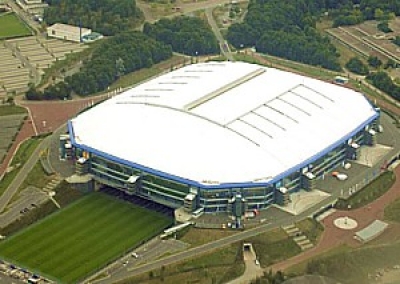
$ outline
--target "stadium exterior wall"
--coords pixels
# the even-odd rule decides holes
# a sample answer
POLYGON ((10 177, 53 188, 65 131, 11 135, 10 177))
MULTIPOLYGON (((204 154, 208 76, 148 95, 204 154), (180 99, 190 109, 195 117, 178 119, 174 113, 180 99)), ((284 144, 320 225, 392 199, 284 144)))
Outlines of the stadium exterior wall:
POLYGON ((322 164, 327 163, 320 172, 316 174, 316 178, 322 177, 326 173, 347 160, 346 151, 348 140, 352 139, 363 146, 364 142, 365 127, 371 127, 379 118, 379 111, 376 115, 361 123, 358 127, 333 144, 299 164, 280 174, 267 182, 254 182, 211 184, 204 184, 182 177, 177 176, 128 161, 94 149, 89 146, 77 143, 74 138, 74 131, 72 123, 68 122, 68 129, 72 143, 78 156, 85 152, 88 158, 90 172, 98 183, 114 186, 130 194, 135 194, 165 205, 176 208, 183 206, 186 194, 196 193, 195 208, 203 208, 206 213, 228 211, 228 200, 238 193, 248 200, 248 209, 263 209, 276 202, 276 194, 279 188, 288 186, 289 192, 293 192, 301 189, 301 173, 305 168, 310 171, 321 166, 315 162, 322 160, 322 164), (127 177, 134 174, 140 177, 134 188, 130 188, 130 185, 126 183, 127 177), (131 174, 119 172, 109 167, 115 167, 131 174), (125 182, 121 181, 121 176, 124 177, 125 182), (328 162, 324 158, 329 157, 328 162))

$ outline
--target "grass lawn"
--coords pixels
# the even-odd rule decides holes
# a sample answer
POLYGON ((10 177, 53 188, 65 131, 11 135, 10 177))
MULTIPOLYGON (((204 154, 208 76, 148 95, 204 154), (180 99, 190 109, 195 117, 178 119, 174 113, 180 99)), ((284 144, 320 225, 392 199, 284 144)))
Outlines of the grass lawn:
POLYGON ((14 165, 25 163, 29 158, 40 143, 40 142, 44 139, 40 137, 37 137, 29 139, 21 143, 16 153, 11 162, 11 166, 16 166, 14 165))
POLYGON ((361 190, 351 196, 347 199, 339 199, 337 203, 336 202, 336 207, 343 210, 348 209, 354 209, 362 207, 372 202, 385 193, 391 188, 395 181, 395 175, 390 171, 385 172, 366 186, 361 190))
POLYGON ((253 237, 245 241, 252 243, 262 267, 267 267, 277 262, 282 261, 300 253, 301 251, 300 247, 281 229, 275 229, 275 230, 253 237))
POLYGON ((242 250, 242 246, 240 243, 236 243, 224 248, 213 251, 215 252, 208 253, 181 263, 167 266, 150 272, 151 273, 144 274, 119 282, 119 284, 137 283, 158 284, 162 283, 166 284, 185 283, 226 283, 242 275, 245 269, 244 264, 242 250))
POLYGON ((111 90, 121 87, 125 88, 126 87, 132 86, 137 84, 142 83, 151 78, 160 74, 166 70, 166 69, 170 69, 182 64, 185 62, 188 64, 190 63, 190 59, 187 59, 181 56, 174 55, 169 59, 156 64, 150 68, 144 68, 134 72, 126 74, 120 78, 110 86, 111 90))
MULTIPOLYGON (((16 153, 11 163, 11 166, 16 166, 17 164, 21 164, 25 163, 42 140, 42 138, 32 138, 30 139, 25 141, 21 144, 16 153)), ((4 194, 3 193, 13 180, 18 173, 21 167, 17 167, 12 171, 4 175, 3 179, 0 182, 0 195, 4 194)))
POLYGON ((385 220, 393 221, 395 222, 399 222, 400 224, 400 198, 398 198, 385 208, 384 213, 385 220))
POLYGON ((14 13, 9 13, 11 14, 7 14, 0 17, 0 39, 14 37, 24 36, 28 36, 32 34, 30 30, 14 13))
POLYGON ((317 222, 314 218, 308 218, 296 223, 296 227, 300 229, 307 237, 312 243, 316 244, 323 232, 324 228, 321 223, 317 222))
MULTIPOLYGON (((376 271, 385 269, 390 270, 395 265, 399 265, 400 261, 399 257, 400 251, 400 242, 387 244, 366 246, 358 249, 351 249, 348 247, 339 247, 322 255, 315 258, 311 261, 297 265, 289 270, 288 273, 302 274, 309 273, 327 276, 333 278, 341 283, 369 283, 368 274, 375 275, 376 271)), ((390 282, 394 284, 399 282, 390 282)))
POLYGON ((179 237, 180 240, 190 244, 193 246, 198 246, 207 243, 232 235, 236 233, 234 230, 204 229, 190 227, 184 234, 180 239, 179 237))
POLYGON ((170 224, 172 220, 153 212, 132 205, 101 193, 93 193, 83 198, 62 210, 16 234, 0 244, 0 256, 14 263, 35 271, 40 274, 49 276, 63 283, 74 283, 125 253, 145 240, 149 239, 170 224))
MULTIPOLYGON (((1 106, 0 107, 0 116, 4 116, 18 114, 22 114, 27 113, 27 110, 24 108, 19 106, 13 105, 3 105, 1 106)), ((1 20, 1 16, 0 18, 1 20)))

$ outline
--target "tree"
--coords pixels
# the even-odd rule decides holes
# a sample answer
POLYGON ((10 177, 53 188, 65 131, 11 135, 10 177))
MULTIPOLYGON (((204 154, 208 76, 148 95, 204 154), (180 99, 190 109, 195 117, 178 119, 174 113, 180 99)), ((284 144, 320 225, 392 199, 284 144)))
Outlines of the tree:
POLYGON ((10 105, 15 105, 14 97, 12 96, 8 96, 6 100, 6 103, 10 105))
POLYGON ((394 98, 398 100, 400 100, 400 87, 394 83, 393 82, 389 75, 385 72, 380 72, 372 73, 367 76, 367 80, 368 80, 377 88, 385 92, 394 98))
POLYGON ((374 17, 375 19, 379 21, 384 20, 384 17, 385 13, 381 10, 383 9, 378 8, 376 10, 375 8, 374 17))
POLYGON ((382 65, 382 61, 376 56, 369 56, 367 60, 369 65, 370 66, 374 68, 378 68, 382 65))
POLYGON ((381 22, 377 24, 377 28, 381 31, 385 33, 389 33, 393 31, 391 30, 387 21, 382 21, 384 22, 381 22))
POLYGON ((394 44, 398 45, 399 47, 400 45, 400 36, 396 36, 394 40, 392 40, 394 44))
POLYGON ((368 67, 357 57, 352 57, 345 65, 345 67, 350 71, 357 74, 362 75, 367 75, 369 72, 368 67))
POLYGON ((119 57, 116 61, 116 71, 117 71, 116 75, 118 78, 122 76, 123 74, 124 76, 125 70, 124 61, 123 59, 119 57))
POLYGON ((397 66, 397 64, 393 59, 389 58, 384 67, 384 69, 392 68, 396 68, 397 66))
POLYGON ((30 86, 28 90, 25 94, 25 98, 28 100, 41 100, 43 95, 42 93, 34 88, 34 86, 30 86))

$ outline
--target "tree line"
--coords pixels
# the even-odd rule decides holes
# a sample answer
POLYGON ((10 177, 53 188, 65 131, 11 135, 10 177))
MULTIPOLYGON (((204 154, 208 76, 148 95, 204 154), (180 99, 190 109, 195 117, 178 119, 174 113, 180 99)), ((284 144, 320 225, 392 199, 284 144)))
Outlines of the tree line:
POLYGON ((47 99, 62 99, 69 98, 72 93, 84 96, 104 90, 119 78, 125 74, 144 68, 150 67, 154 64, 172 57, 172 51, 171 47, 163 43, 157 41, 139 32, 125 32, 111 38, 107 39, 100 45, 94 48, 90 59, 84 62, 83 66, 80 72, 66 78, 64 82, 60 82, 54 85, 49 86, 42 92, 31 87, 26 94, 26 98, 30 100, 47 99))
POLYGON ((134 29, 143 19, 142 13, 136 6, 135 0, 57 0, 45 0, 50 6, 44 11, 44 21, 49 25, 56 23, 61 23, 90 28, 94 31, 101 33, 107 36, 116 34, 119 32, 134 29))
POLYGON ((386 93, 392 97, 397 100, 400 100, 400 86, 397 85, 386 72, 380 71, 379 72, 371 73, 365 78, 370 81, 375 87, 386 93))
POLYGON ((333 27, 357 24, 367 20, 374 20, 386 22, 396 16, 400 15, 400 1, 398 0, 341 0, 335 5, 326 7, 329 9, 331 7, 336 9, 330 11, 331 16, 334 18, 333 27))

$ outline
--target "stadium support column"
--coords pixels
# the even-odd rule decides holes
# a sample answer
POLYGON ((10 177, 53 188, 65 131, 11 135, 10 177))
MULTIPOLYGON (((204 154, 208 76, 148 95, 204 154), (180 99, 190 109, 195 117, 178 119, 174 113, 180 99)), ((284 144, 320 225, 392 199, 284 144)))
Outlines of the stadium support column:
POLYGON ((192 213, 196 208, 196 194, 192 193, 188 193, 184 199, 184 210, 188 213, 192 213))
POLYGON ((247 210, 247 202, 245 198, 240 194, 237 194, 231 198, 228 202, 228 210, 235 221, 237 229, 242 227, 241 221, 244 217, 247 210))
POLYGON ((301 180, 302 178, 302 186, 305 190, 310 191, 314 190, 316 186, 316 178, 314 174, 310 172, 306 172, 308 173, 302 174, 301 180))
POLYGON ((365 130, 364 135, 364 143, 367 145, 372 146, 376 145, 377 141, 377 135, 376 131, 374 129, 370 128, 371 129, 365 130))
POLYGON ((346 154, 346 158, 350 160, 358 160, 360 156, 360 145, 357 145, 359 144, 353 142, 347 145, 346 154))
POLYGON ((289 204, 290 200, 290 196, 288 191, 287 188, 283 187, 277 189, 276 194, 276 203, 281 206, 285 206, 289 204))

